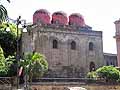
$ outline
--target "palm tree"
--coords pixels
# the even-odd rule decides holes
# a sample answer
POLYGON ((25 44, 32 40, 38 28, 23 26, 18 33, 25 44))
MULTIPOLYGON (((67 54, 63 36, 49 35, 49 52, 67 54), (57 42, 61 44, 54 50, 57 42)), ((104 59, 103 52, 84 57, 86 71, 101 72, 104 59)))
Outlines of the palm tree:
POLYGON ((10 0, 6 0, 9 2, 10 4, 10 0))
POLYGON ((2 5, 0 5, 0 23, 6 21, 6 20, 8 16, 6 8, 2 5))
MULTIPOLYGON (((1 23, 5 21, 6 21, 6 20, 8 16, 8 14, 6 9, 1 3, 0 8, 0 23, 1 23)), ((10 4, 10 0, 6 0, 9 2, 10 4)))
POLYGON ((42 77, 44 73, 48 70, 48 64, 46 60, 45 56, 39 53, 35 52, 36 53, 26 53, 23 61, 20 62, 22 67, 25 69, 25 73, 30 76, 29 78, 31 82, 33 77, 34 78, 36 78, 34 79, 42 77))
POLYGON ((36 79, 38 79, 42 77, 44 73, 48 70, 48 64, 46 60, 45 56, 39 53, 35 52, 36 53, 26 53, 24 56, 24 60, 21 60, 20 63, 22 68, 23 66, 24 71, 25 87, 26 89, 25 90, 27 89, 28 90, 27 88, 29 88, 28 84, 28 80, 29 80, 31 84, 33 78, 36 79))

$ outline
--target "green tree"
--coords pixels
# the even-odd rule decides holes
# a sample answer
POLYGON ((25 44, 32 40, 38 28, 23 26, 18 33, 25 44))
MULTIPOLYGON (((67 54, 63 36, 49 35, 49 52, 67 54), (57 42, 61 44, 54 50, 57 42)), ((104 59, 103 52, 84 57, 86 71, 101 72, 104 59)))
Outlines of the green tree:
POLYGON ((15 61, 15 59, 14 56, 10 56, 7 58, 4 57, 4 54, 2 48, 0 47, 0 76, 13 76, 16 75, 16 67, 15 67, 15 64, 14 61, 15 61), (14 64, 14 65, 13 64, 14 64))
POLYGON ((45 58, 45 56, 39 53, 34 53, 32 57, 32 60, 34 64, 33 65, 33 70, 32 68, 33 76, 34 77, 38 77, 38 78, 42 76, 43 76, 44 72, 47 71, 48 67, 48 64, 45 58))
POLYGON ((31 82, 32 78, 38 78, 42 77, 44 73, 48 70, 48 64, 46 60, 44 55, 41 54, 36 52, 37 53, 29 53, 25 54, 24 60, 21 61, 21 66, 23 66, 25 71, 25 74, 29 75, 29 78, 31 82))
POLYGON ((0 46, 0 76, 6 76, 7 75, 7 71, 8 71, 6 66, 5 63, 5 59, 2 48, 0 46))
POLYGON ((4 60, 5 59, 4 55, 3 50, 0 45, 0 60, 4 60))
POLYGON ((120 75, 119 69, 118 71, 115 67, 111 66, 104 66, 96 70, 97 74, 98 72, 99 77, 100 77, 104 78, 107 82, 111 82, 109 81, 115 82, 119 79, 120 75))
MULTIPOLYGON (((1 24, 0 25, 0 42, 1 46, 3 49, 5 57, 8 57, 10 55, 14 55, 16 51, 16 46, 17 42, 16 44, 17 36, 17 32, 16 25, 11 23, 3 23, 1 24), (7 32, 6 29, 9 25, 10 31, 11 32, 7 32)), ((21 34, 19 29, 19 36, 20 38, 20 34, 21 34)))
POLYGON ((16 76, 17 74, 17 66, 16 62, 17 64, 15 57, 13 56, 8 56, 5 60, 5 64, 8 71, 7 73, 8 74, 6 75, 11 77, 12 76, 16 76))

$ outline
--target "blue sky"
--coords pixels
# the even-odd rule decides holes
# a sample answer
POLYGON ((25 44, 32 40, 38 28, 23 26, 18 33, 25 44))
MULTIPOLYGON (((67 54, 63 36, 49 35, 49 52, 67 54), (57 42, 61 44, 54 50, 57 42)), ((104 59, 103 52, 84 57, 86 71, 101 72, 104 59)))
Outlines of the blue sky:
POLYGON ((116 43, 114 38, 113 37, 115 34, 115 28, 114 21, 119 19, 120 17, 120 0, 11 0, 11 2, 10 4, 5 1, 1 3, 6 7, 8 11, 9 17, 15 19, 20 15, 22 16, 22 18, 27 20, 27 22, 32 22, 32 16, 35 11, 39 9, 47 9, 51 14, 56 11, 62 11, 66 12, 68 16, 72 13, 79 13, 83 15, 85 20, 86 24, 91 26, 94 29, 92 30, 103 31, 103 48, 104 52, 111 53, 116 53, 116 43))

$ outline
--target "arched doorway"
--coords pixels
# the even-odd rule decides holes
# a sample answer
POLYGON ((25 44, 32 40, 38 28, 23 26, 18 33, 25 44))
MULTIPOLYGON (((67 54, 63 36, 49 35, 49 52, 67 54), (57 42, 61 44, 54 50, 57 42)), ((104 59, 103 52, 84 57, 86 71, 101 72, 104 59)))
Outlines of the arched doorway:
POLYGON ((71 50, 76 50, 76 43, 77 42, 73 41, 71 43, 71 50))
POLYGON ((95 71, 95 63, 94 62, 90 62, 90 64, 89 68, 90 72, 93 71, 95 71))

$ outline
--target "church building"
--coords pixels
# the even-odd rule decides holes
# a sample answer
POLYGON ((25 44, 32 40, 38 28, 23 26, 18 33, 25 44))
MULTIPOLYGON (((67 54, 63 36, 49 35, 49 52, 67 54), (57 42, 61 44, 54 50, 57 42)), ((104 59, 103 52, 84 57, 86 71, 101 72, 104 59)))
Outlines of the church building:
POLYGON ((38 52, 45 55, 47 62, 48 60, 49 67, 48 74, 47 72, 45 77, 60 78, 78 78, 85 77, 86 73, 90 71, 93 71, 102 66, 106 64, 105 63, 103 49, 102 31, 97 31, 93 30, 91 26, 86 25, 84 18, 81 14, 77 13, 73 13, 68 17, 66 13, 60 11, 56 12, 54 12, 50 17, 50 13, 46 10, 42 9, 38 10, 33 14, 33 24, 27 26, 27 28, 29 32, 27 33, 23 33, 22 38, 22 52, 26 53, 27 52, 38 52))

